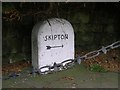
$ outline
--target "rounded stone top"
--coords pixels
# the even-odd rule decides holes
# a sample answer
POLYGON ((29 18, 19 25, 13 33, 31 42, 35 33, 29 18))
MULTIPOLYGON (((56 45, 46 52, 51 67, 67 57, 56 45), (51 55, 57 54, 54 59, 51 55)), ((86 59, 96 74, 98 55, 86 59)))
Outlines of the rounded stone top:
MULTIPOLYGON (((69 30, 68 32, 70 32, 70 29, 71 29, 71 32, 73 32, 74 33, 72 26, 68 21, 64 19, 59 19, 59 18, 51 18, 51 19, 47 19, 47 20, 38 23, 33 27, 32 33, 33 35, 41 35, 41 33, 46 32, 46 33, 49 32, 48 30, 51 30, 52 31, 53 28, 57 30, 59 30, 58 27, 62 27, 62 29, 65 29, 63 30, 64 31, 64 30, 69 30)), ((54 32, 54 31, 53 32, 54 32)), ((67 31, 66 32, 67 32, 67 31)))

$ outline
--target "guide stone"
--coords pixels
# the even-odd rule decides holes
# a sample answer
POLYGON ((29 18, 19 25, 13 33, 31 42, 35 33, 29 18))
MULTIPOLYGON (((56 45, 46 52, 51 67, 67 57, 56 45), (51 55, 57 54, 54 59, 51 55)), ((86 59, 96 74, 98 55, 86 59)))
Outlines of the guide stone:
POLYGON ((37 69, 38 69, 44 66, 48 65, 52 66, 55 63, 61 63, 63 61, 70 59, 74 59, 74 33, 72 25, 67 21, 64 19, 52 18, 54 19, 49 19, 39 23, 35 25, 32 31, 32 66, 37 69))

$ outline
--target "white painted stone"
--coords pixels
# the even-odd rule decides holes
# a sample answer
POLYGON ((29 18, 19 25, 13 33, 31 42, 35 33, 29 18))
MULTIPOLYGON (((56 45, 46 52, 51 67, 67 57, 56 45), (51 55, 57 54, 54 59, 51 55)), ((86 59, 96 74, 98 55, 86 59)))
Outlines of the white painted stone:
POLYGON ((69 22, 64 19, 52 18, 54 19, 49 19, 45 21, 39 23, 35 25, 32 31, 32 66, 37 69, 41 68, 42 67, 47 65, 51 65, 51 66, 55 63, 53 62, 60 63, 65 60, 72 59, 74 59, 74 33, 73 28, 69 22))

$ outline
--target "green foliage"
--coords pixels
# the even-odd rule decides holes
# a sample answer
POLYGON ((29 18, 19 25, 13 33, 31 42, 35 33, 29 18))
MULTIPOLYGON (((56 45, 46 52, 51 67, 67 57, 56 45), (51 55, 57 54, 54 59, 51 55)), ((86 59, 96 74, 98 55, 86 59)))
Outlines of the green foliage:
POLYGON ((90 71, 97 72, 106 72, 106 71, 102 66, 95 64, 94 64, 90 66, 90 71))

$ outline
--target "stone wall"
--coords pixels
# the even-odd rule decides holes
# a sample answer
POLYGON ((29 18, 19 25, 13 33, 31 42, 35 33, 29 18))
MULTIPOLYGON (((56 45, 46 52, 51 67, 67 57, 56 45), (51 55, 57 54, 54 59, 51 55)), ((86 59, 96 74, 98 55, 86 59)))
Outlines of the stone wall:
POLYGON ((120 18, 119 14, 120 6, 120 5, 119 5, 115 3, 111 4, 105 3, 99 3, 101 4, 95 3, 63 3, 55 12, 51 12, 51 14, 47 16, 43 15, 45 14, 40 14, 35 16, 29 15, 25 17, 24 16, 20 22, 8 22, 3 20, 3 24, 2 28, 3 32, 3 47, 2 45, 3 51, 3 64, 6 63, 10 63, 11 59, 13 63, 14 61, 27 60, 31 60, 31 32, 34 25, 39 21, 49 18, 55 18, 53 17, 63 18, 69 21, 73 26, 75 34, 75 44, 76 50, 93 50, 101 48, 102 45, 106 45, 105 46, 114 42, 115 41, 120 40, 120 32, 119 27, 120 21, 119 23, 120 18), (56 14, 54 13, 58 12, 58 14, 56 14))

